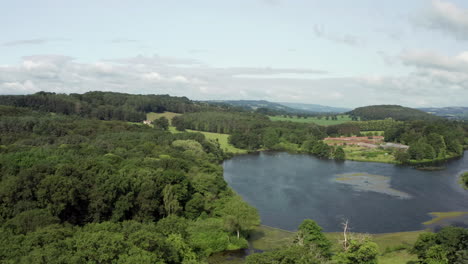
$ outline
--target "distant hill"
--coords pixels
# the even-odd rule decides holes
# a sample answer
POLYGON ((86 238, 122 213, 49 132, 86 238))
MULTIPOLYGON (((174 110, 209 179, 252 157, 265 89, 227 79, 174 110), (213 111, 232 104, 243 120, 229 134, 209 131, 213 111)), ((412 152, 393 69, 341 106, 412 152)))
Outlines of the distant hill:
POLYGON ((420 110, 401 106, 397 105, 375 105, 373 106, 359 107, 347 113, 351 115, 359 117, 363 120, 380 120, 390 118, 397 120, 405 121, 412 120, 431 120, 440 119, 440 117, 430 114, 420 110))
POLYGON ((429 108, 419 108, 419 110, 438 116, 444 117, 450 119, 455 119, 468 120, 468 107, 449 107, 437 108, 431 107, 429 108))
POLYGON ((315 104, 294 103, 282 102, 278 103, 291 108, 292 108, 305 111, 319 113, 342 113, 352 110, 349 108, 344 108, 327 106, 315 104))
POLYGON ((264 100, 217 100, 213 101, 205 101, 205 102, 217 104, 227 104, 233 106, 238 107, 249 110, 266 109, 270 110, 273 114, 275 112, 282 113, 299 114, 322 113, 342 113, 351 110, 351 109, 333 107, 313 104, 292 103, 282 102, 272 102, 264 100))
POLYGON ((289 112, 293 112, 297 111, 297 110, 278 103, 271 102, 264 100, 214 100, 210 101, 205 101, 209 103, 221 104, 225 104, 237 107, 240 107, 249 110, 256 110, 260 108, 266 108, 270 110, 282 111, 289 112))

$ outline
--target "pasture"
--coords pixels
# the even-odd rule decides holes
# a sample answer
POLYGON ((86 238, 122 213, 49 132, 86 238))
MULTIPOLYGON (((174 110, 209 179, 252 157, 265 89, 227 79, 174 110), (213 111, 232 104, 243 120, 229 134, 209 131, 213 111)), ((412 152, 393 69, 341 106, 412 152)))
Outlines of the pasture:
POLYGON ((170 112, 159 113, 151 112, 149 113, 147 113, 147 117, 146 119, 150 121, 153 121, 157 119, 162 117, 166 117, 169 121, 169 124, 171 124, 172 120, 173 117, 181 115, 182 114, 170 112))
POLYGON ((328 121, 326 116, 322 117, 304 117, 306 118, 295 116, 269 116, 270 120, 275 121, 287 121, 303 123, 315 123, 315 124, 324 126, 335 125, 353 121, 349 115, 338 115, 336 120, 332 120, 332 116, 328 116, 328 121))
MULTIPOLYGON (((229 143, 228 139, 230 135, 228 134, 215 133, 192 130, 186 130, 189 132, 195 132, 202 133, 209 140, 216 142, 220 144, 220 148, 225 152, 237 154, 243 154, 247 153, 247 150, 241 149, 235 147, 229 143)), ((175 129, 176 128, 172 129, 175 130, 175 129)))

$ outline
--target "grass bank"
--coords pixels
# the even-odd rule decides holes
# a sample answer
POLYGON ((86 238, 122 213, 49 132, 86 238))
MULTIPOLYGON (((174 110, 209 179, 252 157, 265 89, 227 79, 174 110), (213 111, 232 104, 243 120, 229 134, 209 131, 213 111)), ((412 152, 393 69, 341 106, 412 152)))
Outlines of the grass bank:
POLYGON ((442 222, 442 221, 447 220, 453 219, 457 218, 461 216, 468 215, 468 212, 430 212, 432 213, 428 213, 434 218, 430 220, 423 223, 425 225, 431 225, 442 222))
MULTIPOLYGON (((384 264, 401 264, 417 260, 416 256, 408 252, 418 237, 423 231, 413 231, 411 232, 402 232, 378 234, 369 234, 370 238, 378 245, 380 250, 379 263, 384 264)), ((264 251, 270 251, 283 248, 293 243, 296 233, 289 231, 262 225, 256 228, 251 234, 249 241, 252 248, 264 251)), ((242 254, 219 254, 209 258, 209 263, 216 264, 239 264, 243 263, 242 254)), ((331 233, 325 233, 326 237, 332 242, 334 251, 338 251, 341 247, 342 233, 336 232, 331 233)))
POLYGON ((336 120, 332 120, 330 116, 328 120, 327 121, 326 117, 318 118, 320 117, 308 117, 304 118, 296 116, 269 116, 270 120, 275 121, 287 121, 303 123, 315 123, 315 124, 324 126, 335 125, 353 121, 349 115, 338 115, 336 120))
POLYGON ((365 162, 378 162, 385 163, 398 164, 399 162, 395 160, 392 150, 378 149, 371 149, 363 147, 357 146, 350 145, 346 146, 342 146, 345 152, 346 160, 349 160, 365 162))

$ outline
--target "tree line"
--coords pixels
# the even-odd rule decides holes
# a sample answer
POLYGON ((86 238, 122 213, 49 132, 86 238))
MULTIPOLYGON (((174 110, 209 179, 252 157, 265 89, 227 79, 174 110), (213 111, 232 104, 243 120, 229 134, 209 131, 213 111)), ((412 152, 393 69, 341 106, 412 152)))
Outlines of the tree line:
POLYGON ((397 159, 404 163, 410 160, 432 160, 436 159, 443 160, 449 157, 455 157, 463 155, 464 145, 467 145, 468 134, 466 125, 459 122, 444 120, 438 121, 414 121, 399 123, 392 127, 386 129, 384 133, 386 142, 395 142, 409 145, 408 151, 397 155, 397 159))
POLYGON ((101 120, 118 120, 134 122, 140 122, 146 119, 146 113, 151 112, 163 112, 167 111, 180 113, 201 111, 209 109, 211 110, 222 111, 229 108, 229 106, 218 106, 194 102, 185 97, 177 97, 166 95, 138 95, 109 92, 101 92, 95 91, 82 94, 60 94, 45 92, 40 92, 30 95, 14 95, 9 96, 5 95, 0 96, 0 105, 5 105, 19 107, 24 107, 43 112, 49 112, 66 115, 76 115, 87 118, 93 118, 101 120))

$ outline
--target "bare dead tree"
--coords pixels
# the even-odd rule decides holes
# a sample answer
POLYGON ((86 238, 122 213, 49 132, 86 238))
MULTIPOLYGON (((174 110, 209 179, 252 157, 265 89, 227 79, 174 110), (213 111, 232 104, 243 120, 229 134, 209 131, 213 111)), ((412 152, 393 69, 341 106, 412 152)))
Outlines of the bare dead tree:
POLYGON ((343 228, 343 238, 344 238, 342 242, 343 243, 343 247, 344 251, 347 251, 349 247, 348 234, 349 230, 348 223, 349 223, 348 219, 344 219, 342 224, 343 228))
POLYGON ((298 231, 296 236, 294 240, 294 243, 300 245, 300 246, 304 246, 304 235, 303 231, 299 230, 301 231, 298 231))

